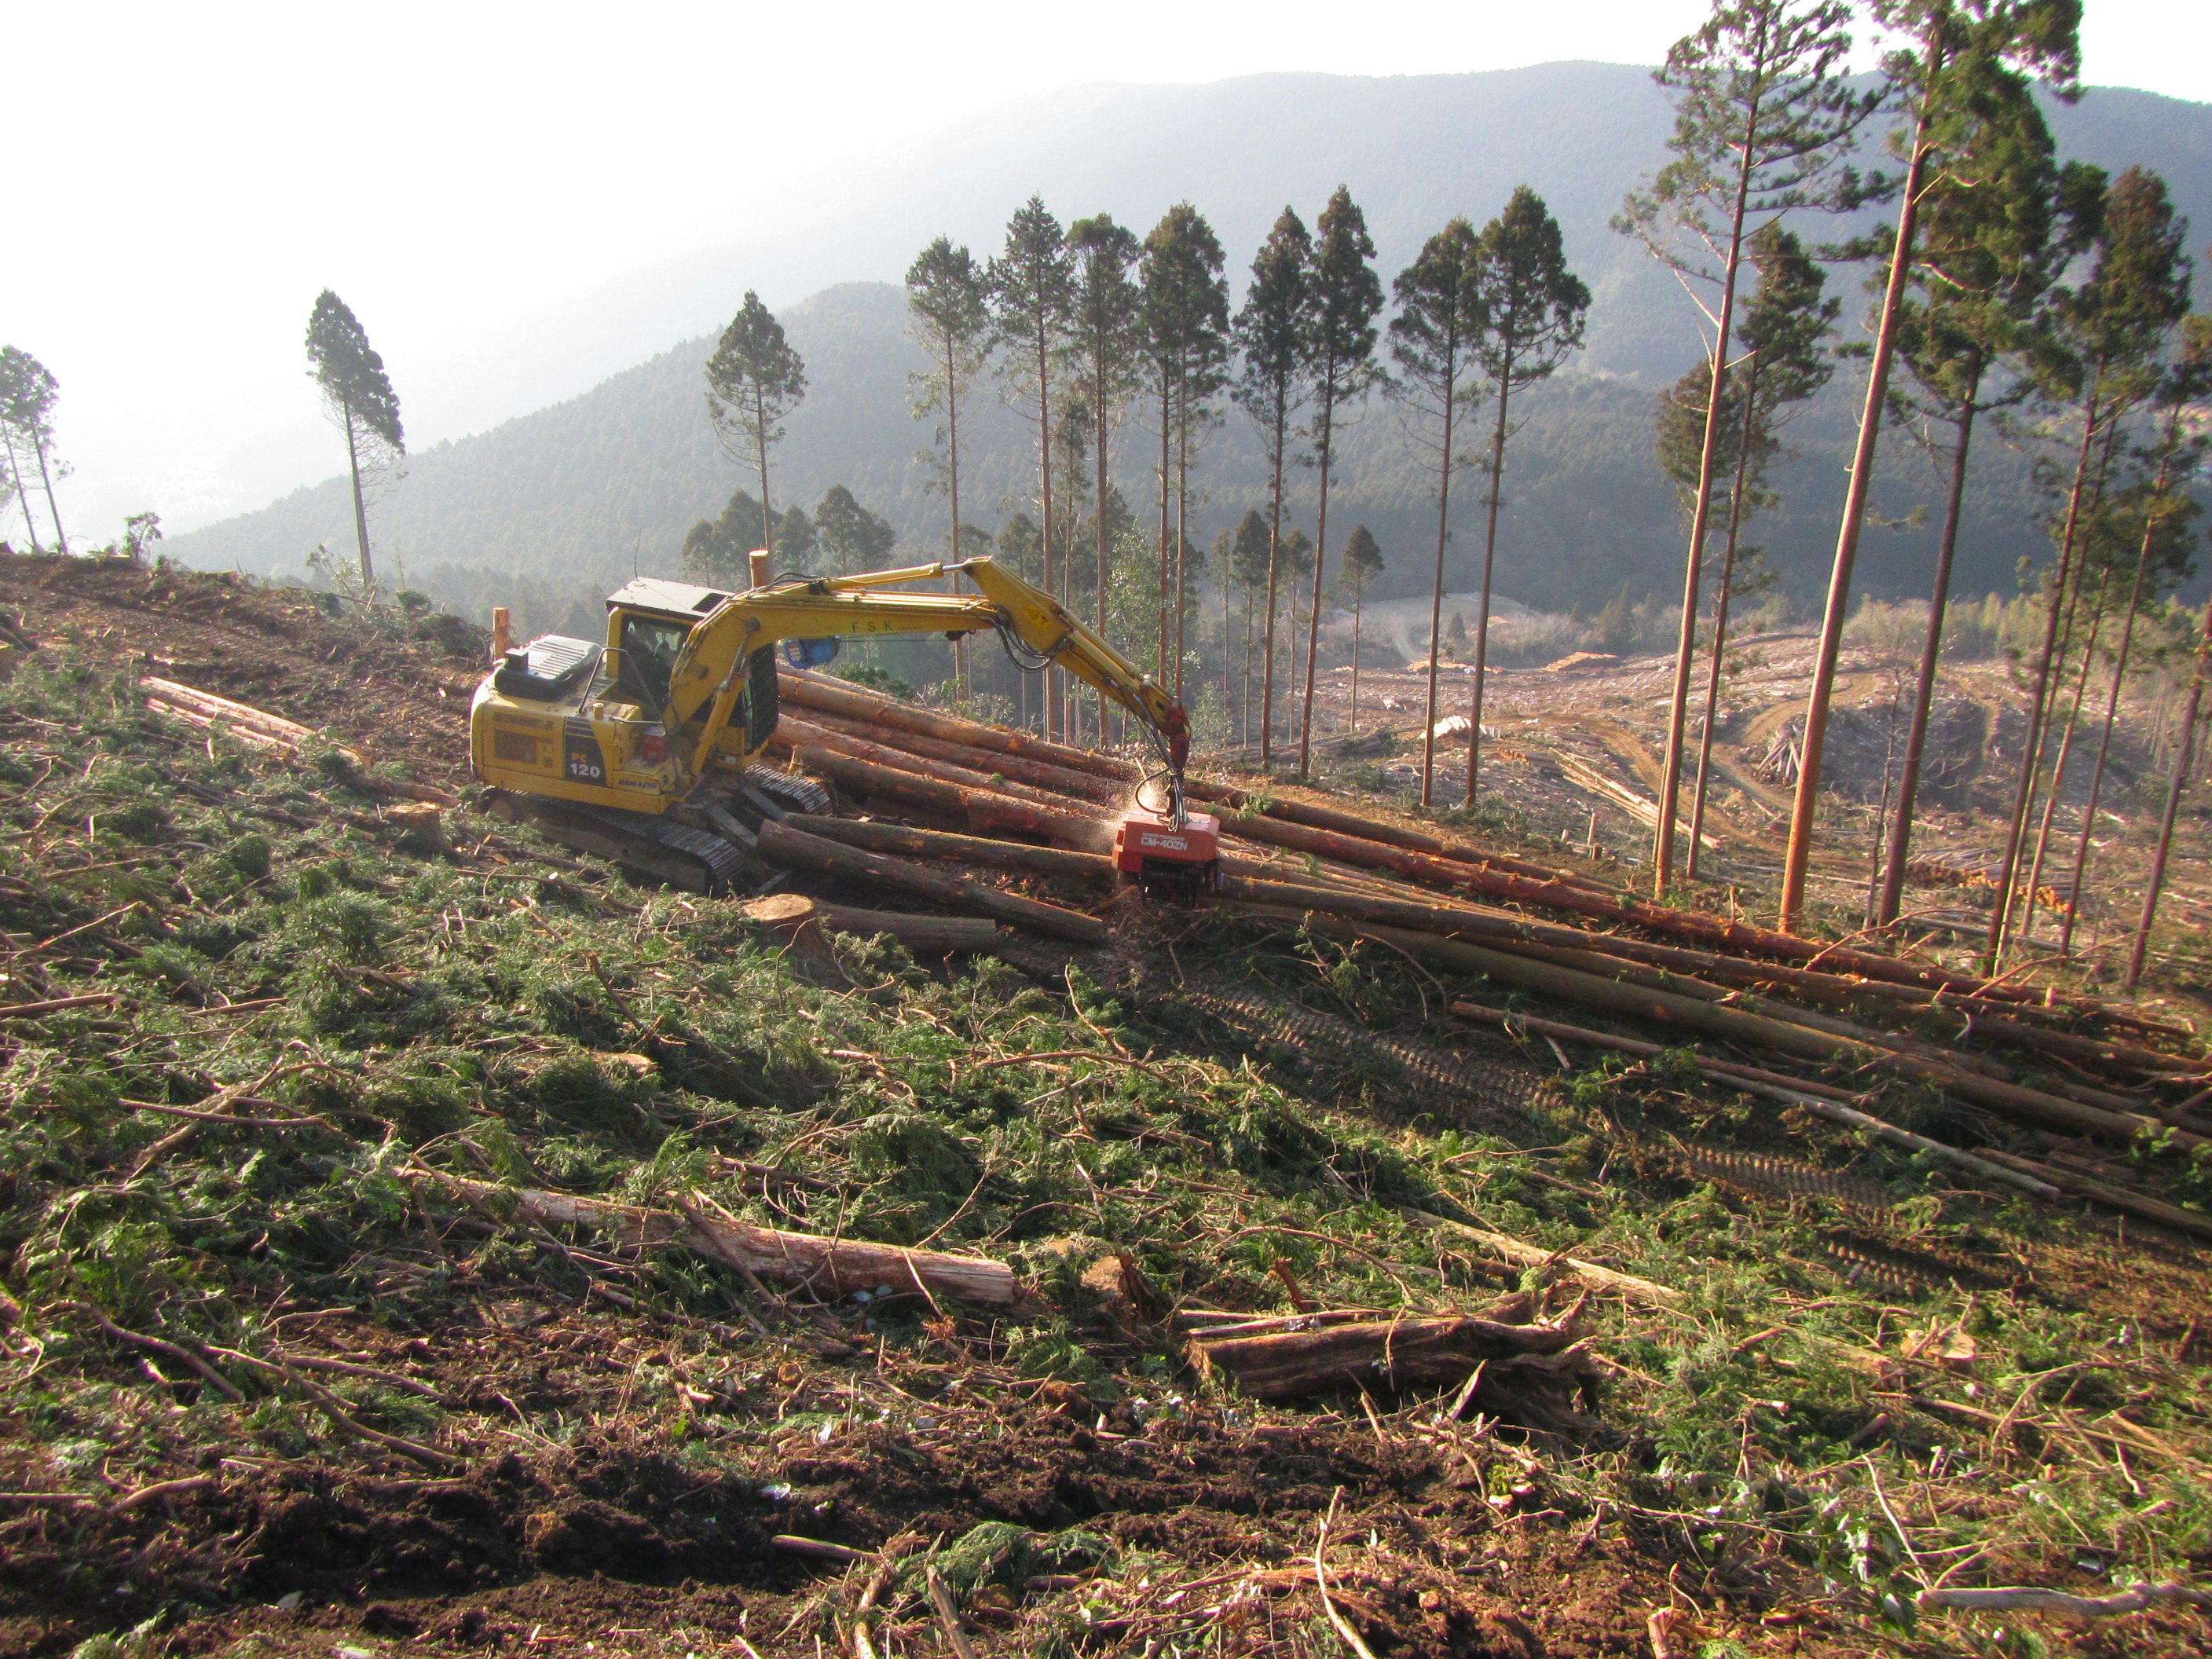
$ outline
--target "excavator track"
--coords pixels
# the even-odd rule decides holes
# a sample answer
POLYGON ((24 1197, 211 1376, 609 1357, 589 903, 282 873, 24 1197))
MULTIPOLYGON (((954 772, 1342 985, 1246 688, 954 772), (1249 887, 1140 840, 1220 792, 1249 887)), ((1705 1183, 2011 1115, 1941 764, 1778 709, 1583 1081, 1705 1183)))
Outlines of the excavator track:
POLYGON ((499 790, 487 802, 488 811, 511 822, 529 822, 553 839, 578 851, 611 860, 622 866, 694 892, 712 896, 748 884, 749 854, 728 839, 665 817, 499 790))

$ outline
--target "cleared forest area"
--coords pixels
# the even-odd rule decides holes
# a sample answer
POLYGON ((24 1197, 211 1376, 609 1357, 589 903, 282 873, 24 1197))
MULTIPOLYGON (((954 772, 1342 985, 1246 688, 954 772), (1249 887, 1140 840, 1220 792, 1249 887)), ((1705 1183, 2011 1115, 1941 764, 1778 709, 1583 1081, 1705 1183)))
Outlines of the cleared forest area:
MULTIPOLYGON (((475 811, 461 728, 483 643, 445 618, 331 617, 303 593, 120 562, 6 559, 0 595, 23 636, 0 695, 6 1069, 0 1074, 1 1644, 8 1652, 741 1654, 2197 1652, 2207 1626, 2180 1592, 2212 1567, 2205 1160, 2185 1085, 2205 1006, 2163 970, 2134 1004, 2093 1003, 2070 975, 1962 1039, 1952 1010, 1851 1012, 1907 1058, 1915 1032, 2031 1093, 2173 1116, 2163 1135, 2039 1128, 1893 1066, 1765 1056, 1455 964, 1417 933, 1331 930, 1314 909, 1160 908, 1056 874, 965 874, 1097 923, 1102 944, 1006 929, 952 955, 831 927, 799 938, 756 901, 668 891, 475 811), (890 1248, 911 1272, 809 1287, 754 1245, 768 1235, 890 1248), (149 705, 148 677, 258 706, 318 732, 294 750, 149 705), (2024 1186, 1820 1115, 1835 1100, 1925 1140, 2048 1172, 2024 1186)), ((1510 809, 1469 823, 1407 812, 1370 791, 1274 793, 1559 871, 1571 895, 1619 890, 1636 821, 1577 772, 1630 793, 1654 711, 1637 663, 1496 678, 1486 777, 1510 809)), ((1733 1000, 1802 1021, 1850 942, 1733 1000)), ((1757 912, 1757 824, 1729 800, 1715 870, 1757 912)), ((1282 847, 1254 884, 1348 886, 1335 861, 1282 847)), ((890 908, 882 889, 796 874, 778 897, 890 908)), ((1592 927, 1593 946, 1650 953, 1681 910, 1592 927)), ((836 787, 841 823, 922 834, 836 787)), ((1345 783, 1381 782, 1392 757, 1349 755, 1345 783)))

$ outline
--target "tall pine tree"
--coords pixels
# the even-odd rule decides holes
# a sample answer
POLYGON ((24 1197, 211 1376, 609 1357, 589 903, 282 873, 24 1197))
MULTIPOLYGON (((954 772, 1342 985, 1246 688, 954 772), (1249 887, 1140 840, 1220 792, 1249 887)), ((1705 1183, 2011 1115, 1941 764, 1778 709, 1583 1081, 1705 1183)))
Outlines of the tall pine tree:
POLYGON ((783 419, 802 401, 806 386, 803 359, 788 343, 781 325, 751 289, 746 291, 740 308, 722 335, 705 368, 707 410, 718 439, 731 458, 756 470, 760 483, 760 506, 766 526, 777 522, 769 490, 769 457, 774 446, 784 436, 783 419))
POLYGON ((1382 305, 1382 288, 1371 264, 1376 251, 1362 213, 1341 185, 1332 195, 1316 224, 1310 280, 1311 307, 1308 360, 1314 407, 1311 431, 1319 476, 1318 521, 1305 660, 1305 683, 1301 712, 1298 771, 1302 777, 1310 772, 1314 687, 1322 600, 1328 504, 1336 434, 1346 409, 1364 397, 1376 380, 1376 318, 1382 305))
MULTIPOLYGON (((1104 214, 1073 222, 1066 231, 1075 282, 1072 338, 1079 377, 1091 419, 1091 438, 1095 479, 1094 544, 1097 565, 1094 621, 1102 637, 1107 637, 1114 539, 1109 514, 1103 509, 1109 497, 1110 441, 1137 389, 1141 351, 1141 292, 1130 274, 1141 249, 1135 235, 1104 214)), ((1107 701, 1102 691, 1097 703, 1097 736, 1102 745, 1107 739, 1107 701)))
MULTIPOLYGON (((2002 956, 2021 892, 2017 881, 2039 776, 2046 734, 2064 677, 2058 667, 2075 657, 2072 638, 2083 598, 2104 587, 2107 575, 2089 532, 2100 522, 2103 480, 2125 421, 2156 388, 2159 356, 2171 330, 2187 310, 2190 271, 2163 179, 2146 169, 2130 168, 2109 185, 2098 204, 2081 210, 2095 224, 2094 259, 2086 282, 2054 295, 2053 314, 2066 356, 2049 379, 2052 402, 2079 424, 2070 481, 2057 528, 2056 561, 2043 583, 2046 595, 2045 624, 2029 684, 2028 726, 1987 944, 1992 965, 2002 956)), ((2070 721, 2062 734, 2053 789, 2061 789, 2073 730, 2070 721)), ((2026 891, 2031 920, 2041 855, 2038 851, 2026 891)))
MULTIPOLYGON (((1759 276, 1738 331, 1746 350, 1728 387, 1720 469, 1729 476, 1721 567, 1717 576, 1685 869, 1689 879, 1696 879, 1711 770, 1711 748, 1733 602, 1771 578, 1758 569, 1757 550, 1742 547, 1741 534, 1751 517, 1773 499, 1765 487, 1766 471, 1781 451, 1780 429, 1832 377, 1835 361, 1829 346, 1841 301, 1826 296, 1823 269, 1803 249, 1796 234, 1771 222, 1747 239, 1747 250, 1759 276)), ((1674 391, 1672 423, 1662 417, 1661 460, 1688 495, 1702 475, 1709 363, 1699 364, 1674 391)))
POLYGON ((1487 520, 1473 659, 1466 800, 1470 806, 1476 800, 1487 637, 1511 394, 1547 379, 1582 343, 1591 293, 1566 266, 1560 229, 1541 198, 1525 185, 1517 187, 1503 214, 1486 226, 1481 235, 1478 276, 1485 320, 1474 349, 1497 404, 1488 465, 1487 520))
MULTIPOLYGON (((998 335, 1005 348, 1000 361, 1002 396, 1032 423, 1037 434, 1038 498, 1040 508, 1041 586, 1054 592, 1055 559, 1060 534, 1054 495, 1054 443, 1059 433, 1054 417, 1054 396, 1066 367, 1069 331, 1074 296, 1073 275, 1062 228, 1039 198, 1034 196, 1009 220, 1002 253, 988 267, 998 335)), ((1045 677, 1042 721, 1048 738, 1066 733, 1064 687, 1060 676, 1045 677)))
POLYGON ((1220 243, 1206 219, 1187 201, 1171 207, 1146 238, 1141 258, 1143 317, 1153 391, 1158 399, 1160 438, 1158 577, 1160 611, 1158 678, 1167 684, 1170 659, 1176 695, 1182 696, 1187 614, 1192 574, 1187 561, 1190 463, 1194 441, 1211 417, 1211 400, 1222 387, 1228 350, 1228 295, 1220 243), (1168 621, 1171 588, 1176 598, 1172 630, 1168 621))
POLYGON ((1939 145, 1945 109, 1972 85, 1959 66, 1974 61, 2002 64, 2045 78, 2063 99, 2076 95, 2079 64, 2080 0, 1871 0, 1876 20, 1911 42, 1885 59, 1885 79, 1901 106, 1912 112, 1911 125, 1893 136, 1905 165, 1856 440, 1816 652, 1785 857, 1778 917, 1784 930, 1797 925, 1803 904, 1830 710, 1857 550, 1866 517, 1901 303, 1916 250, 1917 220, 1924 191, 1946 161, 1939 145))
POLYGON ((1853 89, 1846 81, 1850 8, 1842 0, 1717 0, 1707 23, 1674 45, 1656 78, 1674 102, 1674 159, 1629 200, 1615 227, 1635 236, 1680 276, 1705 313, 1711 332, 1705 413, 1686 556, 1681 629, 1671 696, 1655 859, 1656 885, 1662 893, 1671 877, 1688 696, 1708 520, 1722 453, 1738 278, 1749 236, 1795 208, 1841 206, 1850 193, 1844 162, 1853 132, 1873 107, 1873 95, 1853 89))
POLYGON ((1311 238, 1293 209, 1285 206, 1255 258, 1246 298, 1236 320, 1236 340, 1241 361, 1232 396, 1260 429, 1269 470, 1269 556, 1260 714, 1260 760, 1263 771, 1272 763, 1275 629, 1281 550, 1284 477, 1295 418, 1306 398, 1305 370, 1312 310, 1309 283, 1311 238))
POLYGON ((1455 434, 1459 414, 1479 397, 1486 372, 1478 348, 1488 330, 1487 293, 1483 279, 1481 240, 1468 222, 1461 216, 1427 240, 1416 260, 1396 277, 1393 291, 1399 310, 1389 324, 1390 354, 1398 371, 1390 389, 1413 417, 1408 428, 1435 459, 1437 521, 1421 787, 1422 805, 1432 805, 1444 562, 1449 532, 1450 492, 1455 471, 1466 461, 1455 434))
POLYGON ((54 529, 58 550, 65 554, 68 549, 55 498, 52 481, 56 471, 66 471, 51 459, 53 439, 52 411, 59 396, 57 378, 30 353, 11 345, 0 348, 0 444, 6 447, 10 471, 9 483, 21 504, 34 553, 40 550, 27 489, 24 486, 19 454, 28 454, 35 460, 54 529))
POLYGON ((2048 129, 2027 77, 2000 62, 1969 58, 1958 67, 1969 91, 1942 110, 1936 138, 1949 159, 1925 192, 1919 220, 1921 246, 1899 303, 1896 352, 1909 382, 1891 392, 1892 419, 1902 419, 1917 435, 1948 428, 1945 440, 1923 439, 1948 477, 1929 611, 1876 908, 1878 924, 1893 924, 1900 912, 1976 422, 2031 394, 2050 345, 2042 322, 2049 288, 2079 248, 2084 208, 2093 214, 2094 175, 2078 167, 2060 171, 2048 129))
POLYGON ((947 557, 959 559, 962 521, 960 500, 961 421, 975 380, 988 361, 993 334, 988 271, 975 261, 969 249, 939 235, 923 250, 906 273, 910 335, 928 354, 929 368, 908 375, 915 419, 939 413, 944 422, 936 433, 943 457, 934 447, 925 454, 931 464, 941 466, 949 503, 947 557))
POLYGON ((1340 561, 1340 586, 1351 600, 1353 614, 1353 641, 1350 700, 1350 728, 1356 732, 1358 726, 1362 613, 1364 593, 1376 578, 1382 574, 1386 566, 1380 548, 1364 523, 1358 525, 1346 541, 1340 561))
POLYGON ((374 603, 374 573, 366 521, 365 472, 372 477, 386 471, 405 453, 398 401, 380 356, 371 346, 356 315, 332 290, 321 292, 312 311, 306 341, 311 371, 331 417, 340 426, 347 443, 363 603, 374 603))

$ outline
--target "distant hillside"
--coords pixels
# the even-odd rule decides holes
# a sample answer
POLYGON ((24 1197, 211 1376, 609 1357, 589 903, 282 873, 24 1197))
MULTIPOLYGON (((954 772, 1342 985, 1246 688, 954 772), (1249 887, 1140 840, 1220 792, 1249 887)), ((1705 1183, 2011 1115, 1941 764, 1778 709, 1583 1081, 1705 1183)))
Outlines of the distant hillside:
MULTIPOLYGON (((1517 404, 1498 586, 1533 605, 1594 607, 1622 589, 1665 590, 1680 555, 1673 499, 1650 453, 1652 396, 1696 355, 1692 314, 1677 289, 1604 222, 1629 185, 1661 159, 1667 111, 1644 70, 1563 64, 1505 74, 1384 80, 1269 76, 1204 88, 1090 88, 1058 111, 1036 109, 962 130, 904 174, 855 191, 882 208, 757 260, 708 255, 640 276, 625 328, 652 314, 714 319, 744 283, 823 268, 895 272, 926 236, 946 228, 988 252, 1008 211, 1035 187, 1064 213, 1106 206, 1142 231, 1169 201, 1188 195, 1215 220, 1237 274, 1285 197, 1308 212, 1343 178, 1367 209, 1387 274, 1453 210, 1486 217, 1524 176, 1547 195, 1595 294, 1589 349, 1571 374, 1517 404)), ((683 532, 743 481, 707 429, 699 373, 709 341, 693 337, 568 401, 411 458, 408 478, 378 507, 374 533, 416 579, 476 610, 504 584, 529 583, 539 610, 630 570, 671 570, 683 532)), ((892 520, 909 551, 942 545, 942 509, 913 459, 927 430, 908 418, 903 295, 887 283, 848 283, 781 309, 811 384, 777 458, 776 495, 808 505, 840 481, 892 520)), ((2138 158, 2161 167, 2203 230, 2212 230, 2212 108, 2126 92, 2098 92, 2053 117, 2068 152, 2118 166, 2138 158)), ((1331 531, 1368 521, 1391 563, 1379 596, 1415 592, 1434 553, 1429 483, 1387 407, 1376 406, 1350 438, 1331 531)), ((1827 559, 1856 392, 1848 373, 1794 433, 1803 456, 1781 476, 1787 506, 1758 529, 1792 588, 1810 593, 1827 559)), ((189 563, 291 572, 318 542, 351 545, 344 488, 336 479, 167 544, 189 563)), ((1985 450, 1959 579, 1966 589, 2005 586, 2018 559, 2040 545, 2022 462, 1994 445, 1985 450)), ((970 520, 992 527, 1031 489, 1028 433, 987 391, 979 399, 964 494, 970 520)), ((1202 541, 1258 499, 1262 480, 1250 429, 1233 415, 1207 447, 1202 541)), ((1928 537, 1908 531, 1871 537, 1861 566, 1869 592, 1909 593, 1923 584, 1928 537)), ((1929 469, 1901 436, 1889 441, 1879 508, 1893 520, 1936 501, 1929 469)), ((1455 587, 1472 586, 1476 485, 1466 479, 1447 575, 1455 587)), ((1126 429, 1116 471, 1133 501, 1146 495, 1141 434, 1126 429)), ((1297 514, 1310 521, 1310 472, 1297 483, 1297 514)))

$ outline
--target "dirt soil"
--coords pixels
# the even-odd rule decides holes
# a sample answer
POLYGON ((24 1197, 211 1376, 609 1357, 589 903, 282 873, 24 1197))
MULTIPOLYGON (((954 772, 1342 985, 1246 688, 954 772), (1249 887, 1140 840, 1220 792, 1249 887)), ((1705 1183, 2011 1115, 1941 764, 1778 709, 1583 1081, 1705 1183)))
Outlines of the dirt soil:
POLYGON ((375 760, 405 759, 425 781, 452 784, 466 777, 466 709, 483 670, 486 635, 457 618, 440 615, 379 635, 331 619, 308 590, 265 586, 166 565, 149 568, 123 561, 0 554, 0 608, 15 612, 28 635, 81 643, 146 675, 179 682, 287 714, 375 760))

